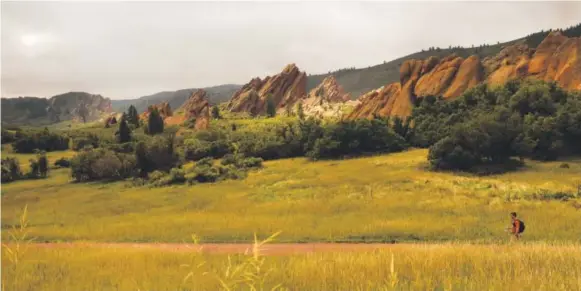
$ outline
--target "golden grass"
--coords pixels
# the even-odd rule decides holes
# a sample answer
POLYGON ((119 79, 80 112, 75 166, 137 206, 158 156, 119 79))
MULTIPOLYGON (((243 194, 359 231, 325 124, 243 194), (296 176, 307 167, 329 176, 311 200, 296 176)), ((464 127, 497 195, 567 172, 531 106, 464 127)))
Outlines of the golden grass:
MULTIPOLYGON (((534 243, 530 244, 496 245, 444 244, 395 246, 391 251, 330 253, 260 257, 264 261, 259 270, 242 267, 245 273, 250 272, 255 275, 254 283, 263 281, 263 286, 254 290, 269 290, 279 284, 286 290, 511 290, 581 290, 581 249, 579 245, 534 243)), ((29 251, 19 267, 19 281, 14 286, 15 270, 6 259, 2 256, 2 280, 6 290, 42 290, 47 291, 78 290, 226 290, 220 279, 233 290, 252 290, 244 284, 235 284, 235 280, 245 280, 232 272, 253 258, 242 255, 230 255, 230 264, 227 256, 177 252, 167 252, 151 249, 116 249, 94 248, 58 249, 36 248, 29 251)))
POLYGON ((517 211, 528 226, 523 240, 577 242, 581 241, 581 216, 579 199, 567 202, 524 199, 539 190, 574 193, 581 182, 581 160, 570 160, 568 169, 559 168, 560 162, 543 163, 527 161, 527 168, 517 172, 483 178, 449 173, 437 173, 424 170, 427 150, 412 150, 400 153, 340 161, 310 162, 303 158, 289 159, 266 162, 264 169, 252 172, 246 180, 162 188, 132 187, 129 182, 70 184, 69 169, 52 170, 48 179, 15 182, 2 186, 2 229, 17 223, 16 218, 26 203, 31 214, 30 232, 41 241, 56 241, 60 240, 182 242, 189 239, 189 233, 199 233, 203 242, 250 241, 254 232, 263 237, 280 230, 285 230, 279 238, 280 242, 321 241, 429 241, 454 240, 480 242, 498 242, 508 240, 504 228, 509 224, 509 211, 517 211))

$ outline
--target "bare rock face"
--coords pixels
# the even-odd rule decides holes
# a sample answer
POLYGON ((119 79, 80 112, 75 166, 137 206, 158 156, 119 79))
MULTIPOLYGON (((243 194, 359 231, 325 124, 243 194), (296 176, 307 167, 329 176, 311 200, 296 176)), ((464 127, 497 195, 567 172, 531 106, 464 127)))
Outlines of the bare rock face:
POLYGON ((205 90, 199 89, 193 93, 189 98, 177 111, 183 111, 186 119, 195 118, 202 116, 205 112, 209 112, 209 107, 210 107, 209 103, 207 99, 207 94, 205 90))
POLYGON ((492 85, 503 85, 507 80, 525 77, 528 73, 528 64, 535 50, 529 48, 526 44, 516 44, 503 48, 496 56, 484 58, 483 64, 485 71, 488 75, 487 82, 492 85))
POLYGON ((333 103, 341 102, 345 102, 351 99, 350 94, 344 92, 343 88, 337 82, 334 76, 328 76, 315 88, 310 91, 307 98, 314 98, 328 102, 333 103))
POLYGON ((210 119, 210 115, 209 106, 205 106, 207 107, 203 107, 196 118, 196 121, 194 127, 197 130, 201 130, 210 128, 209 127, 210 119))
POLYGON ((304 114, 307 116, 326 117, 339 117, 343 115, 343 112, 356 106, 359 102, 350 100, 351 98, 350 94, 344 92, 344 90, 340 84, 339 85, 334 76, 328 76, 318 86, 310 91, 307 97, 298 101, 302 104, 304 114))
POLYGON ((528 66, 528 74, 542 80, 549 81, 555 81, 564 88, 570 90, 581 89, 581 38, 569 38, 563 35, 559 32, 552 32, 538 46, 528 66))
POLYGON ((581 89, 581 38, 569 38, 564 36, 559 32, 551 32, 536 49, 531 49, 523 44, 517 44, 506 47, 495 56, 486 58, 482 61, 476 56, 471 56, 466 59, 453 55, 441 59, 431 57, 423 61, 419 60, 407 60, 400 66, 400 83, 390 84, 362 95, 359 99, 361 102, 348 117, 353 118, 370 118, 376 115, 410 116, 413 102, 417 99, 430 95, 442 96, 447 99, 452 99, 457 97, 467 90, 479 84, 484 82, 490 85, 501 85, 512 79, 531 77, 547 81, 555 81, 562 87, 569 90, 581 89))
POLYGON ((467 89, 476 85, 483 80, 483 69, 478 57, 474 56, 464 59, 455 55, 451 55, 442 59, 431 57, 424 61, 416 60, 405 61, 400 68, 400 83, 393 83, 360 96, 361 104, 354 109, 348 118, 371 118, 375 115, 383 116, 387 115, 405 117, 411 113, 412 105, 415 100, 430 95, 439 95, 448 98, 455 98, 467 89))
POLYGON ((190 119, 195 118, 195 123, 194 128, 198 130, 205 129, 209 128, 210 118, 210 106, 207 97, 207 91, 200 89, 195 91, 177 111, 183 113, 174 115, 164 120, 168 124, 174 124, 178 125, 190 119))
POLYGON ((295 64, 290 64, 285 67, 281 73, 273 76, 269 76, 262 80, 259 78, 255 78, 245 85, 233 95, 228 105, 228 109, 233 112, 247 112, 253 115, 265 114, 266 110, 267 99, 270 97, 277 108, 284 108, 288 105, 294 104, 298 101, 306 96, 306 74, 298 69, 295 64))
POLYGON ((99 120, 103 114, 112 112, 111 100, 100 95, 95 95, 83 92, 70 92, 64 94, 53 96, 48 101, 47 111, 50 119, 55 122, 67 120, 73 120, 81 122, 87 122, 99 120))

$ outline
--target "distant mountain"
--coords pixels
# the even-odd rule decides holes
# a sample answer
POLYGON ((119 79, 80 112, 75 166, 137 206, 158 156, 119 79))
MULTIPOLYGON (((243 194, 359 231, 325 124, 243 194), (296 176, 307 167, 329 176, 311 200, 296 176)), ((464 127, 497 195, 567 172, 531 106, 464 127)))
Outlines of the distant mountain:
MULTIPOLYGON (((137 98, 138 99, 112 100, 112 106, 114 110, 118 112, 127 110, 130 105, 134 105, 138 112, 145 112, 148 106, 164 102, 168 102, 170 106, 174 110, 178 108, 198 89, 196 88, 192 88, 190 89, 185 89, 174 91, 165 91, 137 98)), ((232 96, 241 86, 232 84, 227 84, 204 88, 201 88, 207 93, 206 97, 211 104, 216 104, 228 101, 232 96)))
POLYGON ((101 118, 103 114, 110 113, 112 109, 111 104, 111 100, 102 96, 83 92, 70 92, 48 98, 30 97, 6 98, 1 99, 2 124, 16 124, 39 125, 49 124, 69 120, 75 120, 83 122, 93 121, 101 118))

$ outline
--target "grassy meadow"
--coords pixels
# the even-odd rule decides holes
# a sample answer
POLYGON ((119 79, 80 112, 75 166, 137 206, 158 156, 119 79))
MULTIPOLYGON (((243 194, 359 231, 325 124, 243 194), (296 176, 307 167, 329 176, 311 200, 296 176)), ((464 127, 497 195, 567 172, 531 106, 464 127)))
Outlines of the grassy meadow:
POLYGON ((211 255, 194 252, 175 252, 150 249, 113 249, 93 247, 81 247, 73 249, 57 249, 41 248, 29 249, 18 265, 12 264, 3 255, 2 260, 3 290, 43 290, 47 291, 78 290, 279 290, 460 290, 581 290, 581 249, 578 245, 534 243, 507 245, 446 244, 395 245, 391 250, 363 252, 320 253, 282 256, 211 255))
MULTIPOLYGON (((484 243, 506 242, 507 236, 503 229, 510 224, 508 212, 516 211, 527 224, 524 241, 577 242, 581 241, 581 201, 577 197, 562 202, 555 193, 576 194, 581 180, 581 160, 568 160, 568 168, 561 168, 562 162, 526 162, 527 166, 520 171, 494 176, 482 177, 425 171, 427 150, 411 150, 406 152, 338 161, 311 162, 303 158, 268 161, 263 169, 251 172, 248 178, 209 184, 155 188, 133 186, 129 181, 109 183, 70 183, 69 169, 52 170, 48 179, 20 181, 2 185, 2 230, 18 224, 18 217, 24 206, 28 205, 30 234, 38 241, 153 242, 187 242, 191 234, 196 233, 203 242, 250 242, 253 232, 263 237, 282 229, 278 242, 413 242, 466 241, 484 243), (546 193, 546 199, 534 194, 546 193)), ((72 152, 48 153, 51 161, 60 156, 71 156, 72 152)), ((23 162, 29 158, 25 155, 16 155, 23 162)))

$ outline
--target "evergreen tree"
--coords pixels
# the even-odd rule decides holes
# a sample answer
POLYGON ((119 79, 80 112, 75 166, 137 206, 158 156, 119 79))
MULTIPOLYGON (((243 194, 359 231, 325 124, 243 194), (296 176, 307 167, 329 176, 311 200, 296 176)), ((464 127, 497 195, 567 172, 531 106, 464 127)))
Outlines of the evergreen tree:
POLYGON ((127 116, 127 122, 130 124, 136 126, 134 127, 139 127, 139 115, 136 109, 132 104, 128 109, 127 116))
POLYGON ((274 117, 276 114, 276 107, 273 100, 272 95, 269 95, 267 98, 267 105, 266 112, 268 117, 274 117))
POLYGON ((38 171, 41 177, 47 177, 49 169, 48 165, 48 161, 45 153, 44 151, 40 153, 38 157, 38 163, 37 161, 38 167, 38 171))
POLYGON ((125 143, 130 141, 131 139, 131 131, 124 116, 122 116, 121 120, 119 123, 119 128, 117 132, 116 133, 117 141, 120 143, 125 143))
POLYGON ((139 170, 139 175, 144 178, 147 174, 147 173, 150 168, 150 163, 148 159, 147 158, 147 151, 145 143, 142 141, 138 143, 137 144, 135 150, 135 155, 137 167, 139 170))
POLYGON ((292 106, 290 103, 286 105, 285 110, 287 116, 292 116, 293 114, 292 110, 292 106))
POLYGON ((212 118, 216 119, 220 119, 221 118, 220 111, 219 107, 217 105, 212 107, 212 113, 211 111, 212 117, 212 118))
POLYGON ((156 108, 152 108, 150 113, 149 115, 148 122, 146 130, 148 135, 153 135, 161 133, 163 133, 164 129, 164 123, 163 119, 156 108))
POLYGON ((297 105, 297 116, 298 116, 300 120, 304 120, 305 118, 304 110, 303 107, 302 102, 299 102, 297 105))

